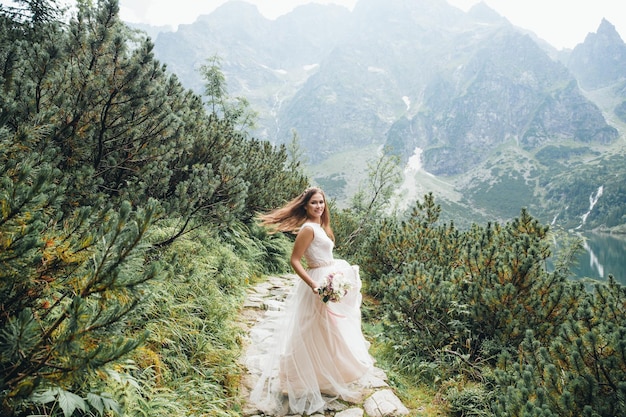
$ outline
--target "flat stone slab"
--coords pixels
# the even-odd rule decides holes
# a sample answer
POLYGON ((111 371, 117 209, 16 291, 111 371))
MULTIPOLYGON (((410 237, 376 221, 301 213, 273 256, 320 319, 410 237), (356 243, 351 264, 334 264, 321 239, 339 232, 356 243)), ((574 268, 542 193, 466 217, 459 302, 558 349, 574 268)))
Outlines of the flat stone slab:
POLYGON ((335 414, 335 417, 363 417, 364 413, 363 409, 357 408, 352 408, 345 410, 335 414))
POLYGON ((365 411, 369 417, 386 417, 405 416, 409 414, 409 410, 405 407, 396 395, 389 389, 385 389, 376 392, 365 401, 364 406, 365 411))

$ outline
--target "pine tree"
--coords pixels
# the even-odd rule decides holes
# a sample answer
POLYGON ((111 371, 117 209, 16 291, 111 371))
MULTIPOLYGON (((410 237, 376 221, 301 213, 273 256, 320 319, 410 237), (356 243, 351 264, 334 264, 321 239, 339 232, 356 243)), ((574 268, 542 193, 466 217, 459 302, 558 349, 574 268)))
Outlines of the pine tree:
POLYGON ((62 217, 60 207, 65 189, 62 173, 50 163, 55 160, 54 150, 39 155, 27 146, 38 141, 40 136, 48 134, 46 129, 23 130, 17 134, 11 134, 0 129, 0 181, 2 185, 0 199, 0 400, 3 416, 16 415, 29 407, 28 400, 31 394, 54 387, 88 392, 87 380, 103 366, 122 357, 136 347, 141 339, 141 331, 136 338, 128 338, 123 330, 123 320, 142 297, 142 284, 157 274, 156 264, 146 264, 144 240, 156 207, 152 202, 145 210, 132 211, 130 204, 122 204, 117 212, 81 207, 62 217))
POLYGON ((246 198, 246 209, 241 218, 245 222, 250 222, 257 213, 265 211, 269 208, 277 207, 292 198, 307 187, 308 179, 303 172, 299 161, 290 161, 285 145, 275 146, 266 141, 261 141, 253 139, 244 144, 245 154, 245 178, 248 185, 248 190, 246 198))
POLYGON ((0 5, 0 12, 6 16, 12 21, 20 24, 24 28, 29 27, 33 28, 39 25, 58 20, 62 12, 57 3, 53 0, 14 0, 15 5, 0 5))
POLYGON ((499 401, 495 408, 497 415, 507 416, 540 415, 548 411, 557 416, 613 416, 626 414, 626 325, 626 290, 610 276, 608 282, 596 284, 593 292, 581 294, 581 300, 576 311, 565 323, 561 324, 551 340, 539 340, 532 330, 528 330, 520 346, 518 358, 507 355, 500 359, 497 382, 502 388, 499 401))
POLYGON ((172 96, 184 95, 181 86, 168 80, 165 70, 153 60, 150 43, 146 42, 129 54, 125 29, 117 17, 117 1, 108 1, 97 9, 91 9, 82 3, 77 17, 69 23, 67 31, 61 26, 52 24, 41 29, 44 35, 35 40, 21 39, 15 42, 15 61, 6 77, 2 104, 9 110, 5 116, 9 126, 15 131, 23 124, 37 123, 51 126, 51 133, 44 137, 36 149, 58 148, 57 166, 72 179, 67 185, 69 205, 75 206, 135 199, 146 194, 145 189, 153 178, 163 181, 168 178, 167 164, 170 156, 177 147, 189 147, 181 137, 182 123, 177 115, 182 107, 187 110, 186 100, 172 100, 172 96))
MULTIPOLYGON (((165 244, 210 221, 223 229, 237 220, 250 219, 254 210, 266 210, 283 203, 287 194, 295 195, 302 187, 304 176, 296 172, 298 167, 284 163, 284 150, 269 147, 249 140, 243 128, 249 124, 250 113, 243 101, 233 105, 224 88, 218 85, 220 112, 207 114, 200 97, 187 90, 154 59, 150 40, 134 38, 119 20, 117 1, 101 2, 96 9, 80 2, 78 13, 66 29, 52 25, 41 30, 45 35, 33 40, 21 39, 11 45, 13 61, 6 61, 5 93, 1 98, 8 126, 14 130, 33 121, 51 126, 51 133, 41 140, 36 149, 58 148, 57 167, 67 174, 67 207, 86 205, 102 206, 128 200, 135 206, 140 206, 151 197, 159 201, 167 215, 180 218, 179 227, 161 244, 165 244), (265 183, 274 185, 274 180, 284 182, 279 194, 268 191, 262 200, 258 189, 249 198, 250 187, 265 183)), ((220 75, 217 66, 213 72, 220 75)))
MULTIPOLYGON (((453 363, 460 357, 468 364, 489 361, 492 365, 501 350, 516 349, 528 329, 533 329, 540 340, 551 340, 559 327, 576 310, 583 288, 567 285, 567 271, 559 269, 549 274, 545 269, 546 260, 550 255, 547 239, 548 228, 541 225, 523 209, 519 218, 503 226, 496 224, 483 227, 476 225, 464 232, 457 231, 453 225, 438 224, 439 208, 430 196, 417 205, 407 220, 385 219, 367 246, 370 262, 362 262, 362 269, 367 279, 367 291, 383 301, 382 306, 388 318, 388 334, 403 345, 405 354, 441 360, 442 349, 453 363), (407 334, 416 335, 406 339, 407 334)), ((466 370, 471 373, 475 371, 471 365, 466 370)))
POLYGON ((484 410, 490 409, 498 416, 615 416, 625 413, 626 333, 625 289, 611 278, 607 284, 597 284, 593 293, 588 292, 582 283, 569 280, 570 252, 549 271, 545 268, 550 254, 548 227, 541 224, 523 209, 519 217, 505 224, 474 225, 463 233, 450 226, 437 224, 439 208, 426 198, 404 221, 392 218, 385 219, 367 244, 368 262, 363 264, 368 290, 381 301, 380 306, 384 314, 384 338, 393 345, 398 367, 433 379, 464 378, 488 385, 498 399, 496 403, 478 405, 484 410))
POLYGON ((575 289, 567 285, 567 275, 561 271, 546 272, 546 262, 551 255, 547 239, 548 228, 530 216, 526 210, 522 210, 520 216, 504 226, 490 225, 483 229, 475 226, 466 237, 461 258, 463 265, 463 276, 460 283, 459 301, 473 306, 471 319, 474 324, 472 331, 475 342, 479 347, 485 340, 495 344, 493 348, 519 345, 527 329, 534 329, 538 337, 548 339, 553 337, 555 329, 574 312, 583 288, 575 289))
MULTIPOLYGON (((380 297, 387 292, 385 280, 390 277, 402 274, 404 268, 413 263, 430 263, 434 264, 436 260, 446 256, 445 252, 438 250, 438 243, 451 247, 446 241, 438 242, 439 234, 455 239, 454 226, 449 231, 444 225, 444 231, 439 230, 438 222, 441 209, 436 205, 432 194, 424 195, 424 203, 417 201, 406 219, 390 216, 383 216, 378 226, 374 225, 373 230, 367 239, 363 255, 364 259, 361 263, 361 267, 368 279, 368 291, 373 295, 380 297)), ((454 259, 454 255, 449 256, 454 259)))

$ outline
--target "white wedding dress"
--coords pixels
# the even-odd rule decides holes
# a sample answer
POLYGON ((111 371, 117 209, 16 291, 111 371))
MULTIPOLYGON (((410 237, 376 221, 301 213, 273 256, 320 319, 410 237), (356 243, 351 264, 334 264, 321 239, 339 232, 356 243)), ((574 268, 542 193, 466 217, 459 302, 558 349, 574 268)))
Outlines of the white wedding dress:
POLYGON ((319 224, 306 222, 301 228, 310 227, 314 232, 314 239, 304 254, 310 277, 318 284, 330 273, 340 272, 351 281, 352 287, 340 301, 324 303, 299 277, 293 292, 287 298, 284 311, 276 320, 272 328, 273 336, 265 339, 276 345, 268 350, 267 358, 261 358, 262 374, 251 395, 251 402, 267 415, 278 415, 284 396, 288 396, 290 412, 311 414, 323 410, 327 402, 339 397, 348 401, 359 396, 351 388, 351 384, 366 374, 374 364, 368 352, 369 344, 363 336, 361 329, 361 283, 357 266, 352 266, 343 260, 334 260, 332 252, 334 244, 319 224))

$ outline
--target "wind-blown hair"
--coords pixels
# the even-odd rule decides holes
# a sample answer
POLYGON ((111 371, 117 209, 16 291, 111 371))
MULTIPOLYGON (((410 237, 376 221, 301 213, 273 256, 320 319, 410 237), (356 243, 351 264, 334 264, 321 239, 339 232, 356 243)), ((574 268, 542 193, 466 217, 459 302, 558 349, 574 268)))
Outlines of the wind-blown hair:
POLYGON ((309 187, 301 194, 290 201, 284 206, 276 209, 268 213, 259 215, 258 218, 263 226, 268 226, 274 231, 289 232, 297 232, 302 224, 307 220, 306 207, 310 199, 317 193, 322 195, 324 202, 324 210, 321 216, 321 225, 329 237, 334 241, 334 235, 330 223, 330 214, 325 194, 320 188, 314 187, 309 187))

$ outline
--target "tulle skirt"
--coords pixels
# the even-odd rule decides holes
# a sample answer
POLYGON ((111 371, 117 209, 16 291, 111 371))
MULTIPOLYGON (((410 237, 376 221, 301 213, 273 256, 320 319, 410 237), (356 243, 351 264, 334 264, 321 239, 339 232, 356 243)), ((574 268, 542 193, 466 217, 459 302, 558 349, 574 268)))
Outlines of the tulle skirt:
POLYGON ((251 394, 251 403, 267 414, 277 415, 287 395, 290 412, 311 414, 322 410, 328 401, 339 397, 348 401, 359 396, 351 388, 351 384, 366 374, 374 363, 368 352, 369 344, 364 338, 361 329, 361 283, 357 266, 352 266, 343 260, 335 260, 328 265, 308 270, 309 276, 317 283, 321 283, 327 274, 340 272, 351 281, 352 287, 340 301, 323 303, 299 277, 292 293, 288 296, 283 313, 276 317, 270 329, 274 336, 264 339, 276 345, 261 360, 262 374, 251 394))

